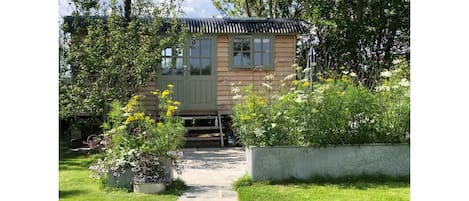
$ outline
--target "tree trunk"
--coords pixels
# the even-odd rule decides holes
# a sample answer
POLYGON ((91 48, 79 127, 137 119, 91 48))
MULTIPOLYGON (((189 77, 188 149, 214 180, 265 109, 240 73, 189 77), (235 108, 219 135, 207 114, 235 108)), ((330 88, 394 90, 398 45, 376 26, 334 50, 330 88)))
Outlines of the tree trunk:
POLYGON ((249 0, 245 0, 245 5, 246 9, 247 17, 251 17, 251 14, 249 6, 249 0))
POLYGON ((273 10, 273 5, 272 0, 269 0, 269 17, 272 17, 270 18, 274 17, 273 15, 273 11, 272 8, 273 10))
POLYGON ((131 10, 131 0, 125 0, 124 3, 124 15, 127 22, 130 22, 131 10))

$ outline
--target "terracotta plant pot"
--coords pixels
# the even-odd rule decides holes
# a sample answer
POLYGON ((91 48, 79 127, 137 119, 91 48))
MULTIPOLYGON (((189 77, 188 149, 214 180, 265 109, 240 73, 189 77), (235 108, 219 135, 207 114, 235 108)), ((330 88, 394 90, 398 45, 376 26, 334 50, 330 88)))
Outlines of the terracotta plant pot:
POLYGON ((133 192, 137 193, 152 194, 157 194, 165 191, 166 189, 166 185, 163 183, 134 183, 133 186, 133 192))

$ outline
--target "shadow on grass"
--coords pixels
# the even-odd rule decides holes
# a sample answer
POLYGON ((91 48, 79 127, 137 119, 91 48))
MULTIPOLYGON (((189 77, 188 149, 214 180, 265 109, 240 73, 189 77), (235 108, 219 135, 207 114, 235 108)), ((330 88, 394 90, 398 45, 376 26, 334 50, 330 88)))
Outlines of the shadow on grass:
POLYGON ((59 198, 64 198, 73 196, 77 196, 77 195, 86 193, 86 191, 80 190, 59 190, 59 198))
POLYGON ((362 176, 357 176, 331 177, 316 176, 306 180, 293 178, 285 180, 279 181, 263 181, 261 182, 270 184, 291 185, 295 185, 296 187, 306 189, 310 188, 309 185, 313 184, 322 186, 331 185, 335 185, 339 188, 346 189, 356 189, 365 190, 371 188, 404 188, 410 186, 410 177, 393 177, 382 175, 360 175, 362 176))

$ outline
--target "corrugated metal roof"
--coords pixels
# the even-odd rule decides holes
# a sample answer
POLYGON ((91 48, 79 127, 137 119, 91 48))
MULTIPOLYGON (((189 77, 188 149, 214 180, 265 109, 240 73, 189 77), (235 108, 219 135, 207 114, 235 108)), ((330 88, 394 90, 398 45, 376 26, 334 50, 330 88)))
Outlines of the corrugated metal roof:
POLYGON ((265 18, 178 18, 179 22, 186 25, 189 32, 194 33, 202 32, 203 33, 275 33, 282 34, 305 33, 307 30, 305 22, 299 20, 291 19, 265 18))
MULTIPOLYGON (((297 34, 306 33, 308 30, 306 22, 300 20, 292 19, 268 18, 178 18, 178 22, 185 25, 190 33, 214 33, 212 34, 221 33, 261 33, 284 34, 297 34)), ((65 23, 70 24, 69 31, 73 31, 73 17, 71 16, 64 17, 65 23)), ((86 27, 88 23, 86 22, 85 17, 78 17, 78 26, 82 27, 86 27)), ((170 18, 165 18, 164 21, 163 31, 170 26, 171 20, 170 18)), ((107 17, 91 17, 92 19, 96 19, 100 18, 107 21, 107 17)))

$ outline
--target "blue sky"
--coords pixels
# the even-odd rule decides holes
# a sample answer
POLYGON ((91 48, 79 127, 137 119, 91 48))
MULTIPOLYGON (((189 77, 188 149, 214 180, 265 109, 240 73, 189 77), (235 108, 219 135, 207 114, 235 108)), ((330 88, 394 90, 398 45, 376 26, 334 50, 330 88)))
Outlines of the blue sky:
MULTIPOLYGON (((184 1, 181 7, 184 11, 186 15, 186 17, 208 17, 217 16, 221 15, 219 11, 214 7, 211 1, 212 0, 184 0, 184 1)), ((62 16, 70 15, 73 9, 67 2, 71 1, 69 0, 59 0, 59 15, 62 16)))

